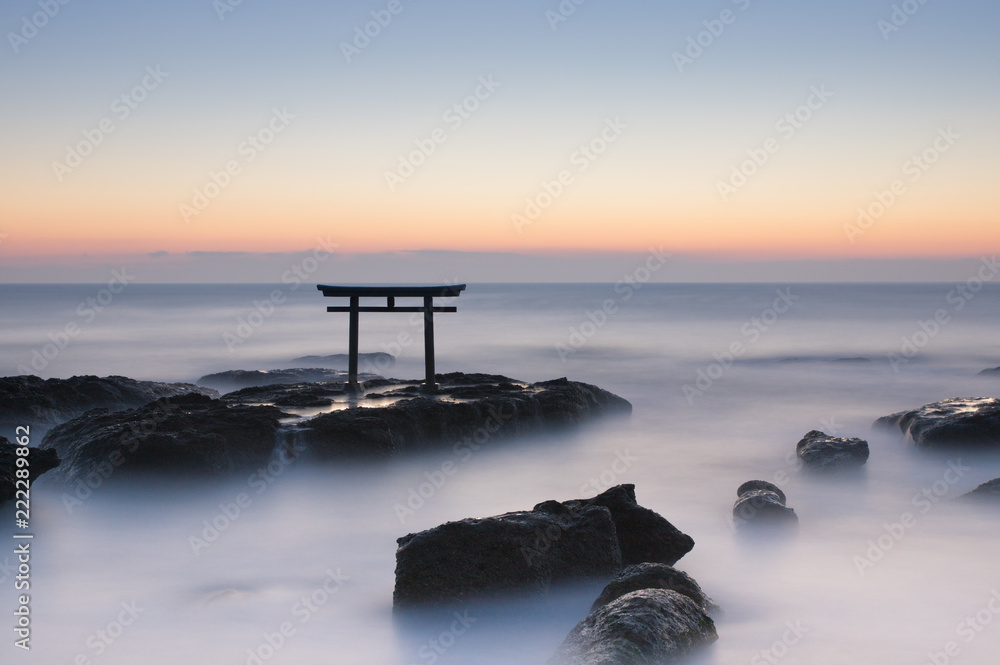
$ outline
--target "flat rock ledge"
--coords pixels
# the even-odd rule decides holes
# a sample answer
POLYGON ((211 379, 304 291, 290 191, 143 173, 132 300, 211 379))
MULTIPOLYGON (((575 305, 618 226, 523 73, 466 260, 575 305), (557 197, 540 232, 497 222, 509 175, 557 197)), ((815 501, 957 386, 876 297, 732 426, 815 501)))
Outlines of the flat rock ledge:
POLYGON ((934 449, 958 448, 983 450, 1000 449, 1000 399, 989 397, 952 398, 924 405, 916 409, 896 413, 877 419, 872 427, 899 431, 919 447, 934 449))
POLYGON ((814 430, 807 433, 796 445, 796 454, 808 469, 819 471, 828 471, 859 468, 865 464, 869 457, 869 446, 868 442, 859 438, 846 438, 830 436, 820 431, 814 430))
POLYGON ((694 547, 694 541, 656 513, 636 504, 634 485, 618 485, 593 498, 562 502, 546 501, 529 510, 478 519, 472 517, 399 538, 396 556, 396 582, 393 596, 394 610, 420 606, 449 606, 511 594, 545 595, 553 585, 574 580, 609 579, 621 570, 624 562, 638 558, 671 565, 694 547))
MULTIPOLYGON (((561 379, 528 384, 498 375, 452 373, 438 376, 439 390, 433 395, 423 394, 417 382, 399 386, 389 380, 367 383, 366 388, 385 386, 388 390, 364 395, 374 403, 372 407, 335 410, 304 421, 296 427, 294 437, 304 442, 312 455, 321 458, 386 457, 407 451, 468 443, 476 448, 491 440, 525 435, 578 425, 591 418, 615 414, 630 415, 632 407, 628 401, 593 385, 561 379), (386 406, 377 403, 396 400, 386 406)), ((244 396, 244 390, 227 397, 235 399, 244 396)))
MULTIPOLYGON (((20 468, 17 463, 18 456, 16 450, 21 447, 0 436, 0 506, 16 498, 18 489, 24 489, 17 486, 18 478, 16 472, 20 468)), ((34 447, 29 447, 27 457, 28 481, 33 482, 41 475, 59 466, 60 460, 55 450, 51 448, 42 449, 34 447)))
POLYGON ((42 379, 31 374, 13 377, 0 377, 0 426, 13 427, 23 425, 50 426, 66 422, 96 407, 116 411, 139 407, 161 398, 193 393, 217 395, 215 391, 190 384, 141 381, 121 376, 96 377, 91 375, 77 376, 66 379, 42 379))
POLYGON ((199 394, 188 394, 160 399, 140 408, 117 412, 97 408, 49 431, 42 444, 56 449, 63 462, 56 474, 69 481, 98 479, 98 484, 113 473, 183 473, 197 475, 220 476, 265 465, 275 450, 280 421, 286 414, 272 406, 233 405, 199 394))

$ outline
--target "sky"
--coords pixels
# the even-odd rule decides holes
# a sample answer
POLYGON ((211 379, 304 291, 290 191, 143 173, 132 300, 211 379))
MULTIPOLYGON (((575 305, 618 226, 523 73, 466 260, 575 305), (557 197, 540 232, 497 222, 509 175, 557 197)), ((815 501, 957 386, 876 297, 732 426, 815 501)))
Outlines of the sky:
POLYGON ((975 260, 1000 250, 997 220, 1000 86, 999 4, 985 0, 845 0, 835 3, 782 0, 645 1, 631 0, 381 0, 357 2, 234 0, 6 0, 0 8, 0 282, 88 280, 110 265, 135 265, 145 281, 269 281, 270 267, 331 246, 340 259, 323 267, 328 279, 378 281, 388 265, 404 265, 470 280, 603 281, 602 266, 658 248, 694 268, 674 278, 754 279, 775 266, 797 278, 855 279, 859 264, 874 279, 920 279, 928 274, 962 275, 975 260))

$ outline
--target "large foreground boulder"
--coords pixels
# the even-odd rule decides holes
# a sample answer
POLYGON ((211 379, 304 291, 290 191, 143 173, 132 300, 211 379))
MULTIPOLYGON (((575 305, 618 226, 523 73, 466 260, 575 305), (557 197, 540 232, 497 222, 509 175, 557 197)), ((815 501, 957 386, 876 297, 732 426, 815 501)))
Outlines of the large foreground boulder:
POLYGON ((396 581, 393 599, 395 609, 420 604, 451 605, 512 593, 545 594, 554 583, 577 579, 608 578, 621 568, 621 556, 610 512, 606 508, 592 507, 576 511, 564 510, 538 510, 515 512, 482 519, 464 519, 398 539, 396 581))
POLYGON ((929 448, 947 448, 1000 449, 1000 399, 987 397, 972 398, 952 398, 928 404, 913 410, 900 412, 875 420, 874 427, 898 430, 918 446, 929 448))
POLYGON ((365 399, 388 404, 383 406, 343 409, 320 415, 299 425, 298 434, 316 457, 331 459, 349 457, 382 457, 430 447, 452 446, 465 442, 473 450, 490 440, 545 431, 549 429, 576 425, 589 418, 609 414, 627 414, 631 412, 631 403, 596 386, 561 379, 527 385, 502 376, 454 373, 436 376, 440 387, 434 395, 422 395, 419 385, 407 385, 380 393, 366 395, 365 399))
POLYGON ((846 438, 830 436, 820 431, 814 430, 807 433, 796 445, 796 454, 803 462, 806 468, 822 471, 859 468, 865 464, 869 456, 869 449, 868 442, 858 438, 846 438))
POLYGON ((466 519, 400 538, 398 542, 394 603, 396 607, 420 604, 450 605, 512 592, 545 593, 555 583, 589 578, 608 579, 621 569, 627 552, 631 558, 647 553, 651 560, 672 563, 693 547, 693 540, 656 513, 635 503, 634 485, 613 487, 592 500, 548 501, 536 505, 533 510, 510 513, 482 519, 466 519))
POLYGON ((666 564, 652 563, 641 563, 626 567, 607 584, 591 608, 592 612, 629 593, 644 589, 667 589, 675 591, 692 599, 705 612, 711 614, 719 611, 719 607, 701 588, 695 580, 685 573, 666 564))
POLYGON ((594 611, 574 627, 550 661, 555 665, 644 665, 676 662, 702 646, 710 644, 718 639, 714 623, 701 607, 687 595, 669 589, 644 589, 628 593, 594 611))
POLYGON ((14 444, 4 437, 0 436, 0 507, 6 502, 14 500, 18 489, 17 484, 17 468, 28 468, 28 480, 32 482, 46 472, 58 466, 60 462, 58 455, 54 449, 46 448, 28 447, 28 453, 25 457, 28 461, 26 467, 18 467, 17 462, 18 456, 16 451, 20 446, 14 444))
POLYGON ((741 530, 751 527, 782 528, 797 526, 798 518, 794 510, 786 506, 786 495, 776 486, 766 481, 754 480, 743 483, 737 490, 738 498, 733 507, 734 526, 741 530))
POLYGON ((36 376, 24 375, 13 377, 0 377, 0 427, 12 427, 20 425, 33 425, 48 426, 65 422, 95 408, 103 408, 109 411, 118 411, 142 406, 160 398, 195 393, 214 395, 215 391, 184 383, 166 383, 136 380, 121 376, 75 376, 68 379, 52 379, 44 380, 36 376))
POLYGON ((42 443, 56 449, 63 461, 58 473, 69 480, 84 479, 96 474, 104 478, 116 471, 143 472, 169 472, 216 475, 223 475, 266 463, 276 446, 279 418, 286 415, 272 406, 232 406, 203 395, 188 394, 172 398, 164 398, 138 409, 112 413, 105 409, 95 409, 50 431, 42 443))

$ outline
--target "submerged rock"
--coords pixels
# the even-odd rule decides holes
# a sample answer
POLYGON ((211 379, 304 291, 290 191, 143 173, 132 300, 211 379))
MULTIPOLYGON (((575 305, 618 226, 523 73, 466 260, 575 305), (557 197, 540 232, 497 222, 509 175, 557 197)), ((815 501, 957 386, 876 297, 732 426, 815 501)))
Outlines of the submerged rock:
POLYGON ((738 490, 738 498, 733 507, 734 525, 738 528, 744 528, 750 526, 775 526, 782 527, 798 525, 798 518, 793 509, 786 507, 786 498, 784 493, 775 486, 765 481, 756 480, 743 483, 738 490))
POLYGON ((424 603, 446 605, 513 592, 545 593, 553 583, 589 578, 609 578, 618 572, 628 557, 647 555, 672 563, 693 547, 693 540, 656 513, 635 504, 634 485, 613 487, 592 500, 548 501, 538 504, 530 511, 517 512, 481 519, 466 519, 400 538, 398 542, 394 606, 399 607, 424 603))
POLYGON ((964 495, 963 498, 992 502, 1000 504, 1000 478, 984 483, 973 490, 964 495))
POLYGON ((869 449, 868 442, 858 438, 845 438, 828 436, 823 432, 814 430, 807 433, 796 445, 796 453, 807 468, 818 470, 827 470, 857 468, 865 464, 869 456, 869 449))
MULTIPOLYGON (((299 363, 303 366, 314 367, 324 367, 347 370, 349 362, 349 354, 333 354, 324 356, 312 355, 295 358, 292 362, 299 363)), ((382 352, 375 352, 371 353, 358 353, 359 371, 364 372, 370 369, 376 369, 380 372, 395 365, 395 356, 382 352)))
POLYGON ((713 643, 718 637, 713 620, 688 596, 669 589, 644 589, 628 593, 597 609, 575 626, 550 660, 555 665, 639 665, 672 663, 688 655, 698 648, 713 643))
MULTIPOLYGON (((596 386, 560 379, 527 385, 502 376, 454 373, 436 376, 440 384, 438 392, 432 395, 421 395, 419 385, 408 385, 369 397, 398 398, 396 402, 386 406, 343 409, 320 415, 300 424, 296 431, 315 457, 331 459, 349 457, 383 457, 407 451, 465 443, 477 447, 489 440, 545 431, 549 429, 576 425, 592 417, 609 414, 626 414, 631 412, 631 403, 596 386)), ((382 379, 383 384, 393 383, 382 379)))
POLYGON ((232 406, 204 395, 189 394, 171 398, 164 398, 138 409, 112 413, 105 409, 94 409, 71 421, 52 429, 42 443, 56 449, 63 461, 58 474, 69 480, 83 479, 96 473, 105 478, 115 472, 171 472, 197 474, 222 475, 266 463, 275 447, 280 418, 285 415, 279 409, 269 406, 232 406))
POLYGON ((46 472, 57 467, 61 463, 56 450, 52 448, 45 448, 29 447, 26 457, 28 463, 26 467, 19 467, 17 463, 18 456, 16 450, 22 447, 10 442, 7 438, 0 436, 0 507, 6 502, 15 500, 18 489, 24 489, 17 486, 17 469, 22 468, 28 468, 28 480, 33 483, 37 478, 46 472))
POLYGON ((0 377, 0 427, 12 427, 20 425, 35 425, 48 426, 65 422, 95 408, 102 408, 112 411, 119 411, 144 405, 161 398, 195 393, 215 395, 215 391, 184 383, 166 383, 136 380, 121 376, 98 377, 89 375, 72 377, 68 379, 52 379, 44 380, 36 376, 0 377))
POLYGON ((928 404, 913 410, 896 413, 877 419, 872 427, 897 430, 920 447, 933 448, 952 448, 959 447, 985 449, 1000 448, 1000 399, 985 397, 972 398, 952 398, 928 404))
POLYGON ((628 593, 643 589, 669 589, 689 597, 705 612, 711 614, 719 611, 718 605, 706 595, 694 579, 685 573, 665 564, 653 563, 641 563, 626 567, 605 587, 591 608, 592 612, 628 593))
POLYGON ((1000 377, 1000 366, 995 368, 991 368, 985 369, 978 373, 979 376, 996 377, 1000 377))

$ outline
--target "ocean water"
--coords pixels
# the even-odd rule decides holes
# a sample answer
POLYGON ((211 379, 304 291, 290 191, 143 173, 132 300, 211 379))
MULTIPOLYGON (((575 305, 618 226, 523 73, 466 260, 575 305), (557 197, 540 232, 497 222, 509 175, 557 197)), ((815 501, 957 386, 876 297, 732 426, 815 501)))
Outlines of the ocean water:
MULTIPOLYGON (((491 371, 531 382, 564 376, 611 390, 633 402, 632 417, 603 420, 578 430, 516 441, 488 441, 471 456, 442 451, 383 463, 311 467, 294 463, 222 483, 108 483, 81 500, 51 478, 42 477, 32 492, 32 653, 13 648, 15 558, 9 545, 0 550, 3 663, 162 664, 542 664, 586 611, 600 589, 587 584, 561 589, 549 597, 462 608, 459 617, 431 614, 394 621, 391 611, 395 538, 451 520, 529 508, 540 500, 587 497, 617 483, 635 483, 640 503, 658 511, 697 542, 680 563, 725 610, 716 620, 720 640, 690 661, 700 664, 771 663, 993 664, 1000 649, 1000 513, 951 500, 1000 474, 1000 456, 921 452, 891 434, 870 430, 874 418, 945 397, 999 395, 1000 379, 975 375, 1000 363, 1000 287, 968 284, 854 285, 760 284, 722 285, 472 285, 455 303, 459 313, 436 316, 437 371, 491 371), (801 519, 796 535, 781 539, 747 538, 733 533, 730 516, 737 485, 754 477, 778 482, 801 519), (869 439, 872 457, 859 474, 818 478, 799 469, 792 454, 799 438, 812 429, 869 439), (458 471, 441 481, 440 469, 450 461, 458 471)), ((21 366, 44 377, 121 374, 142 379, 190 381, 217 370, 292 367, 294 357, 346 352, 347 316, 325 313, 327 302, 316 290, 285 285, 130 285, 115 295, 100 285, 2 286, 0 290, 0 375, 16 374, 21 366)), ((389 376, 419 379, 423 371, 421 326, 408 315, 361 315, 361 352, 387 351, 399 357, 389 376)), ((1 537, 12 544, 13 510, 3 509, 1 537)))

